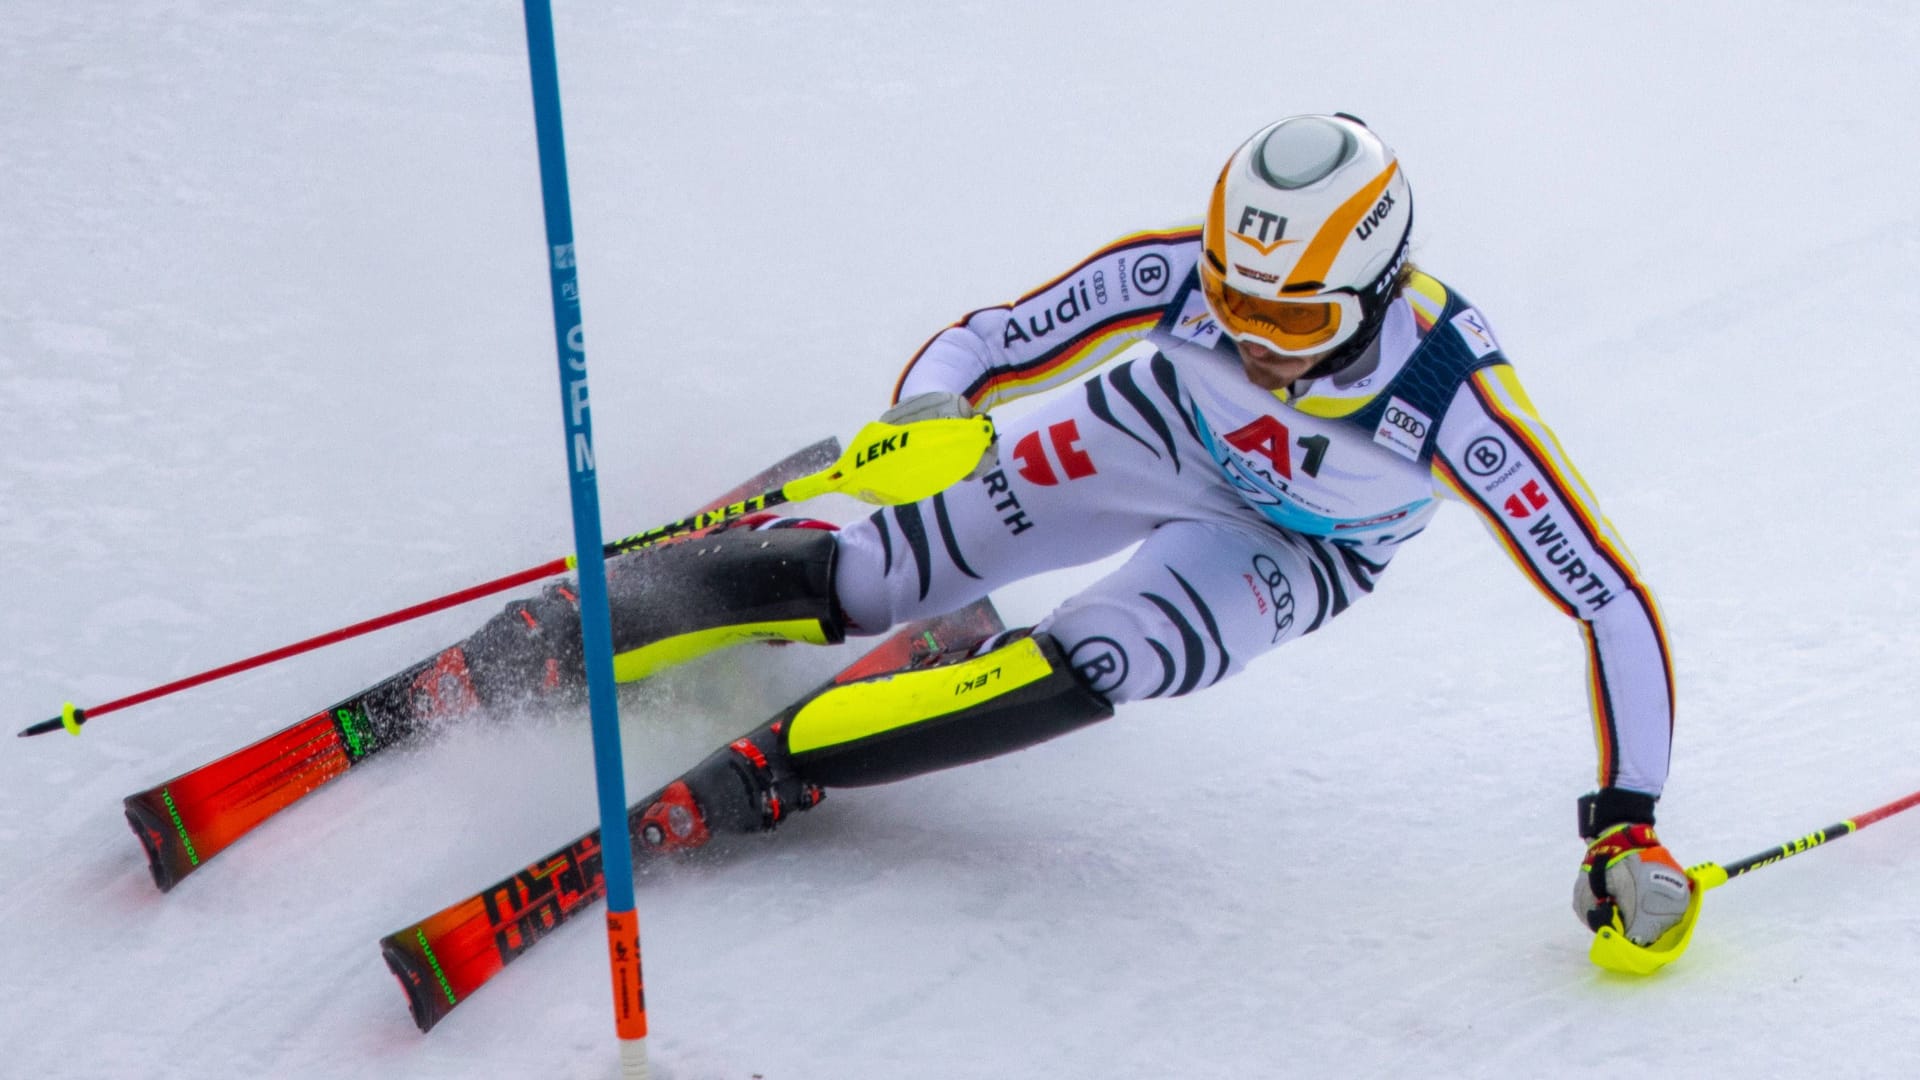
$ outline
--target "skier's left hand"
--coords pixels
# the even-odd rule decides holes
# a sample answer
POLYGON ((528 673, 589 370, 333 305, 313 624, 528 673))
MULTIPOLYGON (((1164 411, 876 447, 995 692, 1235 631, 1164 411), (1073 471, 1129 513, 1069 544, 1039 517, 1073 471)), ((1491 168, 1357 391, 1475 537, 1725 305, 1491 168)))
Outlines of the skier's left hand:
POLYGON ((1661 844, 1651 824, 1622 822, 1603 831, 1590 843, 1575 886, 1574 911, 1592 931, 1616 923, 1629 940, 1641 946, 1651 945, 1681 920, 1687 909, 1694 884, 1668 850, 1661 844))
MULTIPOLYGON (((977 415, 972 403, 962 394, 944 391, 927 391, 899 402, 879 417, 882 422, 899 425, 934 419, 968 418, 977 415)), ((979 463, 964 479, 975 480, 998 467, 997 436, 984 452, 979 463)))

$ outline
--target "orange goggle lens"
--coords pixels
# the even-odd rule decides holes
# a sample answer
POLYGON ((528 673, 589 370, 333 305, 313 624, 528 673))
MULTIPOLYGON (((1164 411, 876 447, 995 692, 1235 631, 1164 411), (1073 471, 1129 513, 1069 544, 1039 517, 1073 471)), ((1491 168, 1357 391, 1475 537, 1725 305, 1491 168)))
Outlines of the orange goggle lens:
POLYGON ((1343 321, 1341 304, 1311 299, 1298 301, 1258 297, 1226 287, 1223 278, 1203 261, 1200 274, 1206 295, 1215 313, 1225 321, 1227 333, 1236 337, 1248 336, 1264 339, 1289 350, 1306 351, 1327 344, 1339 336, 1343 321))

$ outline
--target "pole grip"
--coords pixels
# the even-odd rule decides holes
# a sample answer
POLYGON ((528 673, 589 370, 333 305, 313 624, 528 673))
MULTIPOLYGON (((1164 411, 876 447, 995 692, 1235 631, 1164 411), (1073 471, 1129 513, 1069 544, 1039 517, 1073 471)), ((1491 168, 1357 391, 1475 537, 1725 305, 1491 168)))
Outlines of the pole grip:
POLYGON ((1635 945, 1614 927, 1604 927, 1597 931, 1589 955, 1596 965, 1618 972, 1643 975, 1653 973, 1680 956, 1688 947, 1705 893, 1736 878, 1859 831, 1866 826, 1920 804, 1920 792, 1915 792, 1895 801, 1747 857, 1724 864, 1712 862, 1701 863, 1686 870, 1695 885, 1686 914, 1680 923, 1652 947, 1635 945))

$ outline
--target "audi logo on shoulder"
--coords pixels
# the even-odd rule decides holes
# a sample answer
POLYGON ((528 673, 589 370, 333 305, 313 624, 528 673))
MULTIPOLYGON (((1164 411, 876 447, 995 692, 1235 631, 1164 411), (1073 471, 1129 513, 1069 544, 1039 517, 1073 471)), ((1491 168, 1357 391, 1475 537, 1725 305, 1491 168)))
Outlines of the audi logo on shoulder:
POLYGON ((1427 423, 1396 406, 1389 406, 1385 415, 1386 422, 1417 438, 1424 438, 1427 431, 1427 423))

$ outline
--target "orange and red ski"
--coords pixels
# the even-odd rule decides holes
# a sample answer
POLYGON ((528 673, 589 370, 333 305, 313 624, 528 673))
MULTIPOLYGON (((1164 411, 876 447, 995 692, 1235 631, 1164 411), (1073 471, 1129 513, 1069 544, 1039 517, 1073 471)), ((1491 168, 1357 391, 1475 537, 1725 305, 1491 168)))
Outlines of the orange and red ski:
MULTIPOLYGON (((605 895, 601 838, 597 828, 471 897, 381 939, 382 953, 406 994, 415 1023, 426 1032, 500 970, 552 930, 605 895)), ((922 657, 967 648, 1005 629, 990 601, 984 599, 949 615, 908 625, 838 673, 831 682, 840 683, 897 670, 922 657)), ((685 781, 679 779, 630 807, 627 820, 637 864, 664 853, 701 847, 709 838, 685 781)))
MULTIPOLYGON (((275 814, 384 749, 407 741, 441 720, 471 713, 476 705, 464 675, 465 655, 456 645, 310 717, 246 747, 124 800, 127 820, 145 850, 154 882, 163 892, 275 814)), ((826 439, 794 453, 713 500, 705 509, 718 508, 832 465, 840 451, 838 439, 826 439)))
POLYGON ((127 819, 145 850, 154 882, 164 892, 268 818, 381 750, 410 738, 441 717, 459 715, 473 706, 470 690, 458 697, 450 689, 468 685, 441 676, 464 665, 463 653, 456 646, 325 710, 238 751, 124 800, 127 819))

